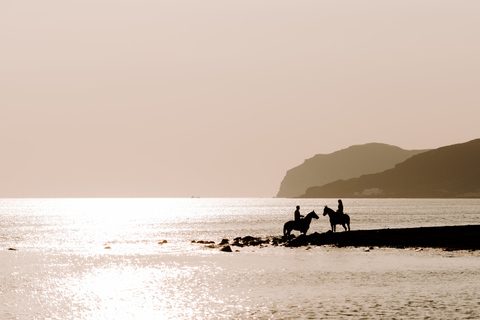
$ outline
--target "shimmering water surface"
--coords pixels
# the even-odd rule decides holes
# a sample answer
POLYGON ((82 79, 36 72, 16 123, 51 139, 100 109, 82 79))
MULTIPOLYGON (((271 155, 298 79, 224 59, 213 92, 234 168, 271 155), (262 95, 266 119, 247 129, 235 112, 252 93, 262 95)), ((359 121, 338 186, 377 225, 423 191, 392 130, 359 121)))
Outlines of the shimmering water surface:
MULTIPOLYGON (((418 319, 480 319, 480 253, 466 251, 446 252, 439 249, 410 249, 309 247, 305 248, 253 247, 238 248, 238 252, 226 253, 191 242, 191 240, 212 240, 218 243, 223 238, 233 239, 238 236, 279 236, 284 222, 293 218, 294 206, 299 204, 304 215, 312 210, 321 213, 325 204, 336 209, 336 199, 9 199, 0 200, 0 319, 418 319)), ((366 229, 471 224, 480 224, 480 200, 366 199, 344 199, 345 211, 351 215, 352 229, 366 229)), ((309 232, 323 232, 328 230, 328 220, 320 215, 320 219, 313 221, 309 232)))

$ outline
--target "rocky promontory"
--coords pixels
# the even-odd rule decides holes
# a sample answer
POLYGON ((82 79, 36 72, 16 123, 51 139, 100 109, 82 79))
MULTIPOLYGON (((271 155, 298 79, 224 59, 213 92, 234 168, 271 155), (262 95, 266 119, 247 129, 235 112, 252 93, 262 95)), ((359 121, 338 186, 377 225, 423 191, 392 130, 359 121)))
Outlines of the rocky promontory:
POLYGON ((285 236, 255 237, 249 236, 236 238, 232 241, 224 239, 217 245, 212 241, 192 241, 192 243, 208 244, 208 248, 219 248, 223 251, 232 252, 232 248, 238 248, 252 246, 280 246, 291 247, 312 246, 333 245, 339 247, 353 246, 358 247, 382 247, 405 248, 411 247, 430 248, 440 248, 448 250, 475 250, 480 249, 480 225, 464 225, 462 226, 449 226, 406 228, 367 230, 359 230, 334 233, 330 231, 323 233, 315 233, 307 235, 284 237, 285 236))
POLYGON ((309 245, 321 245, 352 246, 360 246, 371 247, 369 246, 402 248, 411 247, 425 247, 451 249, 480 249, 480 225, 466 225, 464 226, 452 226, 430 227, 365 230, 360 230, 335 233, 329 231, 321 234, 315 233, 305 236, 301 236, 287 243, 286 246, 309 245))

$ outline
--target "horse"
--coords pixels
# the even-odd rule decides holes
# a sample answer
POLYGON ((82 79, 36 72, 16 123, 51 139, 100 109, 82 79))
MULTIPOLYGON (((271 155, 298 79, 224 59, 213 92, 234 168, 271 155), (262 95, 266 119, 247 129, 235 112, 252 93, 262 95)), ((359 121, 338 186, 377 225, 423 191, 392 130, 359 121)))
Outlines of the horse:
POLYGON ((327 206, 325 206, 323 214, 323 216, 329 215, 332 232, 335 232, 337 224, 341 224, 344 228, 346 232, 347 230, 346 224, 348 227, 348 231, 350 231, 350 217, 346 214, 339 213, 335 211, 327 206))
POLYGON ((315 212, 314 210, 306 215, 306 217, 297 221, 292 220, 285 223, 284 226, 283 230, 284 236, 289 236, 292 230, 297 230, 306 235, 307 232, 309 228, 312 218, 318 219, 319 217, 315 212))

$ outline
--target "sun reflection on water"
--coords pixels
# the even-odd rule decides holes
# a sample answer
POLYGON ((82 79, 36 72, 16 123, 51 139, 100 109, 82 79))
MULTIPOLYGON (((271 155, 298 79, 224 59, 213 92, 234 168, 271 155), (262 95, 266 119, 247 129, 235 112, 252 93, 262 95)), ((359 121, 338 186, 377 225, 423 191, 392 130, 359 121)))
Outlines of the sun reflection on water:
MULTIPOLYGON (((216 248, 211 249, 190 240, 220 240, 225 237, 274 235, 280 233, 279 222, 290 218, 292 205, 301 200, 183 199, 41 199, 37 200, 0 200, 0 241, 5 248, 16 247, 16 251, 0 250, 0 319, 276 319, 297 318, 300 311, 303 318, 343 319, 354 317, 370 319, 399 318, 480 318, 478 252, 463 253, 421 250, 391 250, 376 248, 367 252, 360 248, 301 248, 293 249, 282 247, 238 248, 239 252, 223 253, 216 248)), ((416 214, 407 214, 402 210, 412 205, 404 200, 373 203, 351 200, 357 225, 371 227, 377 222, 420 224, 444 202, 434 202, 432 206, 421 207, 416 214), (378 206, 390 210, 388 221, 385 214, 373 215, 370 208, 378 206)), ((465 212, 471 221, 478 221, 478 202, 468 201, 448 217, 457 218, 457 211, 465 212)), ((301 208, 314 207, 319 203, 306 199, 301 208)), ((322 221, 317 221, 312 231, 322 230, 322 221)))
POLYGON ((73 295, 77 305, 80 319, 187 319, 208 317, 211 303, 222 303, 211 295, 212 291, 218 290, 222 286, 217 283, 205 281, 205 276, 211 277, 215 275, 215 268, 208 267, 204 269, 200 266, 182 265, 177 262, 164 261, 154 267, 146 265, 153 263, 148 259, 130 258, 126 261, 121 262, 121 258, 117 257, 108 265, 104 265, 95 269, 79 278, 72 278, 65 291, 73 295))

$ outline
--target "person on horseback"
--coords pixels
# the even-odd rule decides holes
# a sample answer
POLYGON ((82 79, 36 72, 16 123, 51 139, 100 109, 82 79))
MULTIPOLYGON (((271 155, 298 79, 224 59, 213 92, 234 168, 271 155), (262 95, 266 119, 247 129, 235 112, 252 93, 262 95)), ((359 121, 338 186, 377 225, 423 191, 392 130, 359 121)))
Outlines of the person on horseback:
POLYGON ((297 222, 301 220, 302 217, 303 219, 303 215, 300 214, 300 206, 297 205, 296 208, 294 215, 295 221, 297 222))
POLYGON ((338 206, 337 213, 342 214, 344 214, 343 209, 343 204, 341 199, 339 199, 338 202, 338 206))

